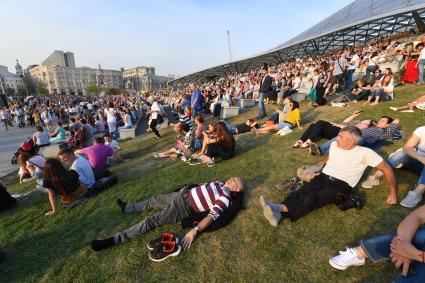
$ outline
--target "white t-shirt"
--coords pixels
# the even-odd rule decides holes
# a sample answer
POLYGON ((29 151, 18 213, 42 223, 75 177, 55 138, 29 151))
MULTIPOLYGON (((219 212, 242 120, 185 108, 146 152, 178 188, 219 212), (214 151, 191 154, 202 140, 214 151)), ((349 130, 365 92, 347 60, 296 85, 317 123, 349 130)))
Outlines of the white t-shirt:
POLYGON ((418 59, 421 60, 425 60, 425 48, 422 48, 421 53, 420 51, 420 55, 418 59))
POLYGON ((78 156, 70 168, 71 169, 76 171, 79 175, 79 179, 80 183, 86 185, 90 188, 95 184, 95 180, 93 171, 90 165, 88 160, 82 156, 78 156))
POLYGON ((364 171, 368 166, 375 167, 383 161, 382 157, 372 150, 365 147, 357 146, 350 150, 345 150, 338 147, 336 141, 331 143, 329 154, 329 159, 324 168, 323 173, 348 183, 351 187, 355 187, 364 173, 364 171))
POLYGON ((153 119, 157 119, 158 115, 161 111, 160 107, 157 101, 156 101, 152 104, 151 109, 151 111, 155 111, 156 112, 152 112, 151 117, 153 119))
POLYGON ((353 65, 349 64, 348 67, 348 69, 353 70, 353 69, 357 69, 360 63, 360 57, 356 54, 355 53, 351 59, 350 63, 354 63, 353 65))
POLYGON ((108 108, 110 109, 105 109, 104 111, 107 116, 107 121, 110 134, 111 133, 116 131, 116 117, 112 114, 114 113, 114 109, 112 108, 108 108))
POLYGON ((416 129, 413 134, 421 139, 417 147, 417 154, 423 156, 425 156, 425 126, 423 126, 416 129))

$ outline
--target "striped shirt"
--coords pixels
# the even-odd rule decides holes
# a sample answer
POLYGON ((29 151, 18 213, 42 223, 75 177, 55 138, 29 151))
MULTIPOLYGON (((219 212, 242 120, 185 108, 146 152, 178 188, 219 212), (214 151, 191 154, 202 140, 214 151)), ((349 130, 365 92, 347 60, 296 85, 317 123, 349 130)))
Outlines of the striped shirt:
POLYGON ((179 120, 181 123, 186 124, 189 126, 190 130, 194 129, 193 128, 193 124, 190 117, 188 115, 184 114, 182 115, 180 115, 179 120))
POLYGON ((229 207, 231 203, 231 191, 224 187, 224 183, 220 182, 211 182, 200 185, 189 190, 188 195, 189 202, 193 210, 197 213, 208 211, 214 220, 218 219, 223 211, 229 207))

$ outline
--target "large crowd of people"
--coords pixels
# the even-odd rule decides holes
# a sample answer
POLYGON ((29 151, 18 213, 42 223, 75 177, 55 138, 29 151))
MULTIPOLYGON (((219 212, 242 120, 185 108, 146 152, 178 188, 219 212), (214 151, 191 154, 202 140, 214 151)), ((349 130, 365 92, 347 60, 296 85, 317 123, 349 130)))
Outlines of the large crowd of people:
MULTIPOLYGON (((15 99, 11 109, 0 109, 0 116, 5 127, 36 127, 31 141, 39 148, 59 143, 61 148, 56 158, 45 159, 40 155, 21 152, 19 158, 19 174, 20 182, 35 178, 37 189, 46 193, 51 206, 46 216, 56 214, 58 196, 64 208, 79 205, 96 185, 96 181, 108 175, 108 165, 127 161, 119 153, 120 130, 136 127, 141 119, 148 120, 148 127, 157 139, 162 138, 158 126, 171 117, 163 108, 168 105, 176 112, 177 119, 168 123, 177 136, 175 144, 165 151, 152 154, 156 158, 176 157, 191 165, 204 164, 211 167, 237 154, 235 135, 250 132, 257 135, 283 131, 303 131, 302 112, 297 97, 304 79, 311 82, 309 97, 311 107, 315 108, 325 104, 349 106, 364 101, 359 107, 368 107, 394 99, 395 84, 411 83, 423 84, 423 71, 425 59, 424 38, 406 38, 394 36, 379 39, 364 46, 348 46, 320 57, 299 59, 271 66, 265 65, 260 68, 199 84, 192 83, 186 87, 151 92, 144 95, 123 95, 101 97, 61 96, 29 97, 24 100, 15 99), (258 103, 258 114, 242 124, 233 125, 227 121, 211 120, 211 116, 219 116, 221 109, 237 104, 240 99, 255 99, 258 103), (381 69, 380 64, 396 62, 401 70, 381 69), (268 116, 265 104, 283 104, 268 116)), ((420 125, 402 148, 385 160, 374 150, 390 139, 396 140, 403 137, 400 120, 387 116, 357 120, 363 111, 357 110, 342 122, 321 120, 311 123, 300 136, 292 148, 308 148, 313 155, 322 155, 321 169, 311 181, 305 182, 295 190, 290 192, 280 204, 269 202, 261 195, 260 204, 265 218, 274 228, 286 218, 295 221, 316 209, 333 204, 344 210, 364 206, 364 201, 355 194, 355 189, 367 167, 377 168, 362 184, 366 189, 377 185, 383 176, 389 189, 386 203, 393 206, 399 202, 395 168, 404 167, 420 176, 415 186, 399 204, 412 209, 419 204, 425 191, 425 125, 420 125), (328 140, 320 145, 316 143, 323 139, 328 140)), ((191 245, 197 234, 207 229, 228 212, 235 197, 244 190, 241 178, 235 177, 223 182, 210 182, 186 187, 173 193, 154 197, 148 200, 131 204, 118 199, 117 204, 123 213, 157 209, 161 210, 133 226, 106 239, 93 241, 91 245, 95 252, 120 244, 161 225, 172 223, 201 214, 202 216, 179 242, 176 235, 164 236, 154 243, 149 243, 151 260, 158 261, 173 256, 191 245)), ((329 260, 330 265, 342 271, 352 265, 363 265, 367 257, 375 261, 390 257, 401 269, 406 276, 411 262, 415 260, 416 278, 424 279, 425 261, 422 230, 418 228, 425 218, 424 208, 421 207, 401 222, 398 233, 361 241, 361 246, 350 248, 329 260)), ((424 108, 425 98, 418 98, 407 106, 389 107, 394 111, 411 111, 424 108)), ((15 206, 15 202, 9 200, 8 205, 15 206)))

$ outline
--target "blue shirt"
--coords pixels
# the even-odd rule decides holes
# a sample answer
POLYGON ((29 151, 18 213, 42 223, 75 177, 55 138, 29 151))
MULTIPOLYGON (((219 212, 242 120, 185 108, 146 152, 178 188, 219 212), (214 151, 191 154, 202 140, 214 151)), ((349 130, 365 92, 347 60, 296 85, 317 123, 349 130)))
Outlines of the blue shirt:
POLYGON ((89 188, 93 187, 94 183, 95 185, 95 180, 93 171, 90 165, 88 160, 82 156, 80 156, 76 158, 76 159, 73 163, 70 169, 75 170, 79 175, 79 177, 80 183, 85 185, 89 188))
POLYGON ((189 99, 184 99, 181 103, 181 107, 184 109, 186 109, 187 106, 191 106, 191 100, 189 99))
POLYGON ((202 94, 200 90, 198 89, 194 91, 191 98, 191 105, 193 106, 194 110, 198 110, 202 109, 202 94), (196 104, 194 104, 195 100, 197 100, 196 104))

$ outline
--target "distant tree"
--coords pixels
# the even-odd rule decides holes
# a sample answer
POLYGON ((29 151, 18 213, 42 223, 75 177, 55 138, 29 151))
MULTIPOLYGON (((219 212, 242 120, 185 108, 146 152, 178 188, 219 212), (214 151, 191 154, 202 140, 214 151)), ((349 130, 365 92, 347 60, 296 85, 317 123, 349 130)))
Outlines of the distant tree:
POLYGON ((124 67, 121 67, 120 70, 122 72, 125 70, 124 67))
POLYGON ((25 86, 19 86, 17 92, 18 95, 23 97, 24 96, 28 95, 27 94, 27 90, 25 86))
POLYGON ((37 94, 41 96, 49 94, 48 93, 47 84, 41 81, 38 81, 36 86, 36 90, 37 94))
POLYGON ((91 84, 87 86, 86 91, 88 95, 93 95, 98 94, 101 90, 98 86, 94 84, 91 84))
POLYGON ((106 95, 116 95, 120 94, 120 89, 114 88, 105 88, 104 90, 106 95))
POLYGON ((13 88, 7 87, 5 89, 5 94, 8 95, 14 95, 15 94, 15 90, 13 88))

